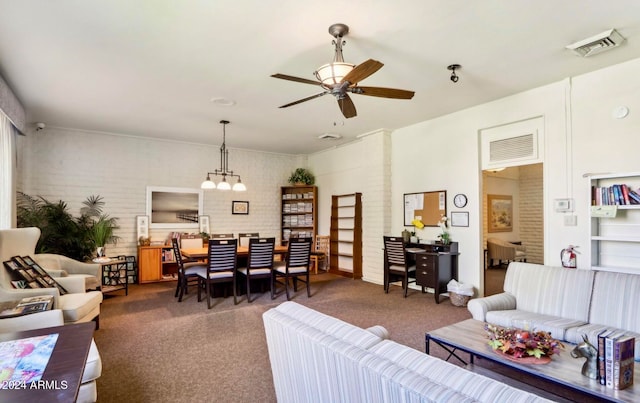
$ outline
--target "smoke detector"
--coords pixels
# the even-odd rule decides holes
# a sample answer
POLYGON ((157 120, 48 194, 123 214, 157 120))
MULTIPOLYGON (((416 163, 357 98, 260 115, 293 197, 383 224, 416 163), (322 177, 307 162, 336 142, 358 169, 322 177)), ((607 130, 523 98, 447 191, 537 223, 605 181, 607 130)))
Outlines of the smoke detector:
POLYGON ((319 139, 321 139, 336 140, 342 138, 342 136, 338 134, 330 133, 325 133, 318 136, 319 139))
POLYGON ((625 38, 620 35, 615 29, 610 29, 599 34, 566 46, 567 49, 571 50, 580 56, 585 57, 591 56, 619 46, 624 42, 625 38))

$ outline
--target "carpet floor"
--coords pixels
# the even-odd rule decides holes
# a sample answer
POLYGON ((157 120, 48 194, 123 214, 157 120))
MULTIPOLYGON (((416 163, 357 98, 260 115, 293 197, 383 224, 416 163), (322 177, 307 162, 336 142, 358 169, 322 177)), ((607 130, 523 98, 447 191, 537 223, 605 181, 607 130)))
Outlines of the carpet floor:
MULTIPOLYGON (((100 328, 94 336, 103 361, 102 376, 97 380, 99 402, 276 402, 275 394, 261 314, 285 301, 284 294, 272 301, 268 292, 260 295, 250 305, 242 295, 237 306, 233 304, 233 298, 216 298, 214 307, 208 311, 205 301, 198 303, 194 289, 179 304, 174 296, 175 281, 132 286, 127 297, 121 291, 105 296, 100 317, 100 328)), ((424 352, 425 335, 427 331, 451 324, 471 317, 466 308, 454 306, 447 298, 441 296, 441 303, 436 305, 433 294, 410 290, 408 298, 403 298, 401 287, 391 287, 389 294, 384 294, 383 286, 324 273, 312 276, 312 297, 308 298, 304 289, 294 294, 292 300, 306 306, 364 328, 380 324, 390 331, 390 339, 424 352)), ((433 347, 430 353, 443 359, 445 352, 433 347)))

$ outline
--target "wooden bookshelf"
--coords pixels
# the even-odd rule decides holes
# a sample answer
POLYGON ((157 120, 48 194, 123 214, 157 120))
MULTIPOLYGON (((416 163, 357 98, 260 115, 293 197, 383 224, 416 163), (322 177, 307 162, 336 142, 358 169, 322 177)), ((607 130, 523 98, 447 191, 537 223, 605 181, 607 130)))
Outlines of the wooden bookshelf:
POLYGON ((357 279, 362 278, 362 216, 361 193, 353 193, 355 194, 336 195, 332 196, 332 201, 330 235, 330 272, 336 274, 357 279))

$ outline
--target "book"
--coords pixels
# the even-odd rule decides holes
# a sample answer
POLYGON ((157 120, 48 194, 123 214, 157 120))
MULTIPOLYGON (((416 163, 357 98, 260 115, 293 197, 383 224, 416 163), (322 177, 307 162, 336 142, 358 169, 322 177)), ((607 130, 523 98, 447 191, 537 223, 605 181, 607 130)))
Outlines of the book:
POLYGON ((605 386, 608 388, 613 388, 614 359, 615 344, 615 340, 623 336, 623 332, 614 332, 607 336, 606 335, 605 344, 605 386))
POLYGON ((634 357, 635 337, 631 336, 623 336, 614 341, 613 379, 613 388, 619 390, 625 389, 633 384, 634 372, 634 357))
POLYGON ((0 317, 11 317, 20 316, 32 313, 45 311, 50 309, 53 304, 53 296, 37 296, 35 297, 27 297, 20 300, 17 304, 14 302, 4 303, 2 309, 0 309, 0 317))
POLYGON ((601 385, 606 385, 605 364, 606 360, 605 353, 606 348, 605 344, 607 336, 613 332, 610 330, 605 330, 598 334, 598 380, 601 385))

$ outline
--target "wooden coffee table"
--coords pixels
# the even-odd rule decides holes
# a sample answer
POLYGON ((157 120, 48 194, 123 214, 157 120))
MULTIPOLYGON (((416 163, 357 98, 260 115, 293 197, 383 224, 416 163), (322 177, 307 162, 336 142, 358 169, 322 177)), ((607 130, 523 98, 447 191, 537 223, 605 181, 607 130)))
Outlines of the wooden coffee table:
MULTIPOLYGON (((497 379, 509 384, 508 378, 534 386, 541 390, 546 390, 573 400, 588 401, 640 402, 640 387, 636 384, 626 389, 620 391, 600 385, 597 380, 593 380, 582 375, 581 370, 585 359, 574 359, 569 355, 574 345, 565 342, 565 349, 558 354, 552 356, 552 361, 547 364, 522 364, 505 359, 495 353, 489 345, 484 322, 470 319, 426 333, 425 352, 429 354, 431 341, 444 349, 449 353, 448 361, 453 356, 472 370, 482 366, 478 372, 491 377, 495 373, 497 379)), ((635 365, 634 380, 640 383, 640 365, 635 365)))
POLYGON ((95 326, 95 322, 73 324, 27 331, 0 334, 0 342, 58 333, 58 338, 54 348, 39 384, 31 386, 31 384, 21 385, 15 389, 6 389, 0 390, 0 401, 13 403, 22 402, 72 402, 76 400, 93 335, 95 326))

